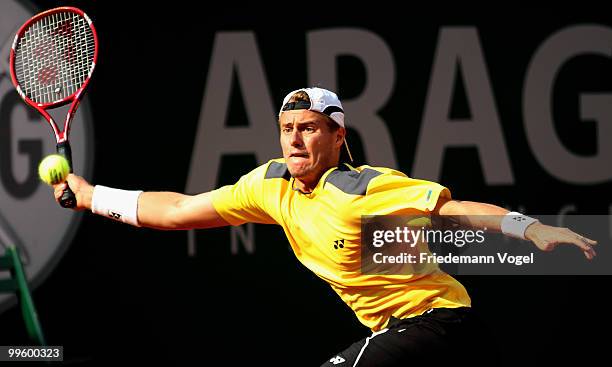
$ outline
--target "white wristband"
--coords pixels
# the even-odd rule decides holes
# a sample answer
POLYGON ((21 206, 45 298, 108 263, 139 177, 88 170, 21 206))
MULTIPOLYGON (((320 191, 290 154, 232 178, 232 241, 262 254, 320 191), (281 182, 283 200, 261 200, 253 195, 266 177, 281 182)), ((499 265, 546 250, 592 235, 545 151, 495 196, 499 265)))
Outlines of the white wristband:
POLYGON ((525 240, 525 232, 528 226, 538 221, 537 219, 527 216, 517 212, 509 212, 503 217, 501 224, 501 232, 509 236, 525 240))
POLYGON ((130 224, 135 226, 139 226, 137 217, 138 207, 138 201, 139 195, 144 191, 131 191, 116 189, 100 185, 96 185, 93 192, 91 212, 119 221, 130 224))

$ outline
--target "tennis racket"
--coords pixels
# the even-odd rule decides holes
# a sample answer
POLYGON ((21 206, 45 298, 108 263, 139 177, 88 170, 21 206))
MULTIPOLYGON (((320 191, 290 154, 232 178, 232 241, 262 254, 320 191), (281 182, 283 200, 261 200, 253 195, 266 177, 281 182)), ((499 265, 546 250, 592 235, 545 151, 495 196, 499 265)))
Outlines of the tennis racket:
MULTIPOLYGON (((12 83, 25 103, 37 110, 47 121, 55 136, 57 153, 63 155, 70 164, 70 173, 74 170, 69 140, 70 126, 84 92, 89 82, 97 61, 98 42, 96 31, 89 17, 82 10, 72 7, 60 7, 37 14, 26 22, 17 32, 10 53, 10 72, 12 83), (47 110, 70 104, 71 104, 64 121, 63 130, 59 129, 56 123, 47 110)), ((66 208, 76 207, 76 197, 68 186, 61 196, 60 205, 66 208)))

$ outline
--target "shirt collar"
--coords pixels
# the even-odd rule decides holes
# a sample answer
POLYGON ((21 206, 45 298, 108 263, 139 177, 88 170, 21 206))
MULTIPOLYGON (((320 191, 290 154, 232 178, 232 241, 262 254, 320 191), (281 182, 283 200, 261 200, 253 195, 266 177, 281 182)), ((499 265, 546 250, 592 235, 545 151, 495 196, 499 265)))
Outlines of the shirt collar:
POLYGON ((349 171, 353 169, 351 166, 346 163, 339 163, 338 166, 330 167, 321 177, 314 188, 311 192, 302 192, 299 188, 295 187, 295 178, 291 177, 290 183, 291 185, 291 189, 299 194, 304 195, 308 197, 313 197, 316 192, 321 188, 324 187, 327 178, 330 174, 336 170, 349 171))

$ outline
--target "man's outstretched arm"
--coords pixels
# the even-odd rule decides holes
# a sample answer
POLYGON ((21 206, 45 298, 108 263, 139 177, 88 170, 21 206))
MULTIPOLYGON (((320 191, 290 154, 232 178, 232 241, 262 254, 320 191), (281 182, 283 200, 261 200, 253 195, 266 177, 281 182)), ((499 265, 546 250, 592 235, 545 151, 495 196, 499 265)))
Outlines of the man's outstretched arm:
MULTIPOLYGON (((440 198, 433 214, 438 215, 451 217, 462 226, 493 231, 502 232, 502 223, 504 219, 510 212, 503 208, 490 204, 466 201, 449 200, 444 198, 440 198)), ((580 248, 587 259, 591 260, 596 254, 592 246, 596 245, 597 241, 592 240, 576 233, 569 229, 551 226, 535 221, 527 226, 522 236, 515 236, 533 242, 540 250, 547 251, 553 250, 557 245, 564 244, 572 244, 580 248)))
MULTIPOLYGON (((170 230, 217 227, 230 225, 217 213, 213 206, 210 192, 200 194, 192 196, 173 192, 143 192, 137 196, 137 210, 135 217, 139 226, 165 230, 170 230)), ((75 194, 77 201, 77 206, 74 210, 92 210, 94 191, 94 187, 81 177, 73 174, 68 176, 67 183, 75 194)), ((54 185, 54 192, 56 200, 60 198, 66 183, 54 185)))

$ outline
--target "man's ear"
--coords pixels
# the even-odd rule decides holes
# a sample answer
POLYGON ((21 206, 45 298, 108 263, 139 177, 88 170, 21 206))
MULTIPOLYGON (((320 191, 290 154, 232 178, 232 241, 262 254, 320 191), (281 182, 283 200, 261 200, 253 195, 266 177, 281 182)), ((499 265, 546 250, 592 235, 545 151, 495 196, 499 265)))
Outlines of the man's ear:
POLYGON ((346 129, 342 127, 339 127, 337 131, 336 140, 336 144, 340 147, 344 141, 344 139, 346 135, 346 129))

